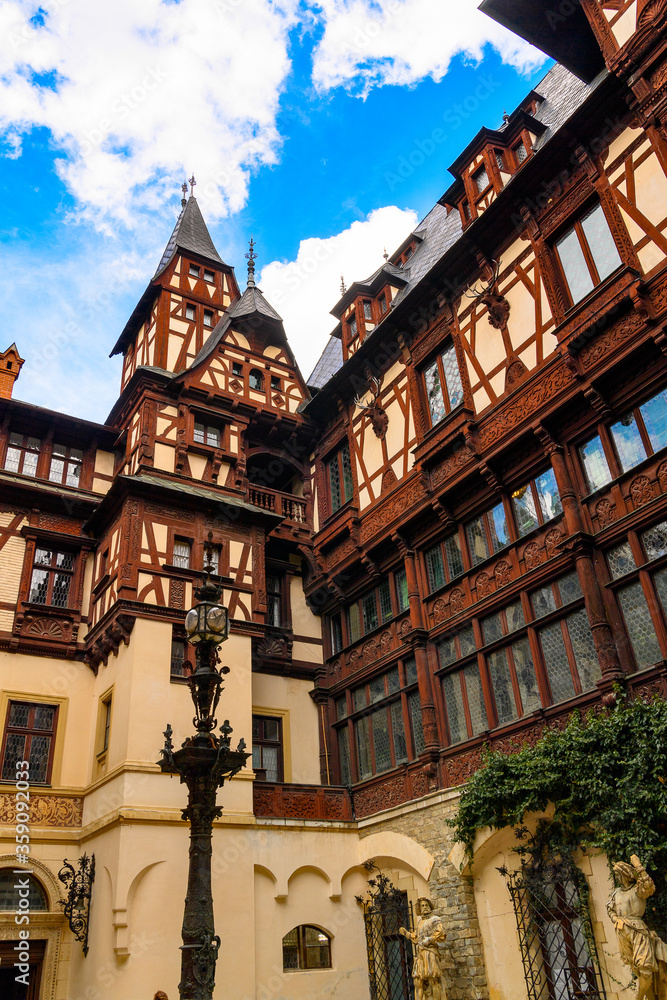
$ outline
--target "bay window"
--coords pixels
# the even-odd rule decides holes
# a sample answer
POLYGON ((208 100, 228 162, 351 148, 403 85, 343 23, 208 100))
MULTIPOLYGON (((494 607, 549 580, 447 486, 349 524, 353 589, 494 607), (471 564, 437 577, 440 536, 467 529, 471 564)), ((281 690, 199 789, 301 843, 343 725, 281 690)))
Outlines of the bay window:
POLYGON ((491 509, 468 522, 465 527, 471 559, 473 567, 480 563, 509 544, 510 538, 504 504, 501 502, 491 509))

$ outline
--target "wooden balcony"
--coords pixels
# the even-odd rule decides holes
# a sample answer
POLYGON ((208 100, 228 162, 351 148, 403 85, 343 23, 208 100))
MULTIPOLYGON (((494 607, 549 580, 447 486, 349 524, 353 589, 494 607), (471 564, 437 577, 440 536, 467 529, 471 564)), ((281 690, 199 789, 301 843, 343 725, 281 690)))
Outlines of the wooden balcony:
POLYGON ((327 786, 264 782, 255 781, 253 786, 254 814, 259 817, 338 821, 353 821, 352 806, 348 789, 343 786, 327 786))
POLYGON ((250 503, 266 511, 277 514, 294 523, 304 525, 308 524, 307 513, 307 505, 305 500, 283 492, 250 485, 248 493, 248 498, 250 503))

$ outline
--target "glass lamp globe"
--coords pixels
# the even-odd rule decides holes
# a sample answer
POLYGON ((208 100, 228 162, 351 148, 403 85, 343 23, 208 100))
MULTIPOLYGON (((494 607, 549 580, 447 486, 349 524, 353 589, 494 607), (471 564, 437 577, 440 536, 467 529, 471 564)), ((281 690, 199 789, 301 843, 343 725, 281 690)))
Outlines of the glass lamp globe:
POLYGON ((228 613, 226 608, 218 604, 203 602, 198 604, 188 612, 185 621, 185 629, 189 642, 194 645, 206 641, 219 644, 228 638, 228 613))

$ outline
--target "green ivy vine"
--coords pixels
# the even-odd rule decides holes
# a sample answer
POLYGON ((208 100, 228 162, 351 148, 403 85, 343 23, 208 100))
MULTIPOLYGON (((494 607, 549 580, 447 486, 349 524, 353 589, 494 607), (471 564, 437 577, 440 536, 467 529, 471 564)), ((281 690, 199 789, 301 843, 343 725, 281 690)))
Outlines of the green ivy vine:
POLYGON ((497 829, 520 826, 527 813, 545 811, 550 804, 554 810, 550 825, 557 849, 596 848, 606 855, 610 865, 617 860, 629 860, 631 854, 637 854, 656 883, 656 894, 647 901, 646 921, 662 934, 667 928, 667 701, 657 697, 650 701, 628 700, 619 693, 616 708, 585 715, 573 714, 564 730, 548 729, 535 747, 525 746, 512 755, 486 750, 482 766, 463 788, 458 815, 452 823, 458 840, 464 843, 471 858, 476 831, 486 826, 497 829))

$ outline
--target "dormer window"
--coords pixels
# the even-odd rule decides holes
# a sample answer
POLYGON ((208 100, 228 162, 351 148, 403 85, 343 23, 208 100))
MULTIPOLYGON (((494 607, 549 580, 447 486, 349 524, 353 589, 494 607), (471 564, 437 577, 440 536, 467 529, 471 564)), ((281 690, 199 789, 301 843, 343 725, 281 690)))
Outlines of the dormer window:
POLYGON ((494 154, 495 158, 498 168, 501 172, 505 172, 506 169, 504 163, 503 156, 503 152, 498 149, 494 149, 494 154))
POLYGON ((198 444, 205 444, 216 448, 220 447, 220 431, 218 427, 204 424, 203 422, 195 421, 194 426, 193 441, 198 444))
POLYGON ((188 303, 185 308, 185 316, 187 320, 194 321, 196 320, 196 307, 188 303))
POLYGON ((249 374, 248 384, 251 389, 258 391, 262 391, 264 387, 264 381, 262 373, 257 369, 252 369, 249 374))
POLYGON ((358 333, 356 317, 353 313, 348 320, 348 327, 350 339, 356 338, 358 333))
POLYGON ((519 164, 525 161, 529 155, 524 142, 522 138, 513 148, 513 150, 519 163, 519 164))
POLYGON ((191 277, 199 278, 200 274, 200 267, 194 264, 189 264, 189 273, 191 277))
POLYGON ((212 270, 204 269, 204 280, 210 283, 215 283, 215 274, 212 270))
POLYGON ((481 193, 488 187, 490 182, 486 166, 482 166, 473 174, 473 179, 477 192, 481 193))
POLYGON ((383 292, 378 298, 378 303, 380 315, 384 315, 388 308, 387 293, 383 292))
POLYGON ((364 319, 368 321, 372 321, 372 310, 370 301, 364 300, 363 305, 364 319))

